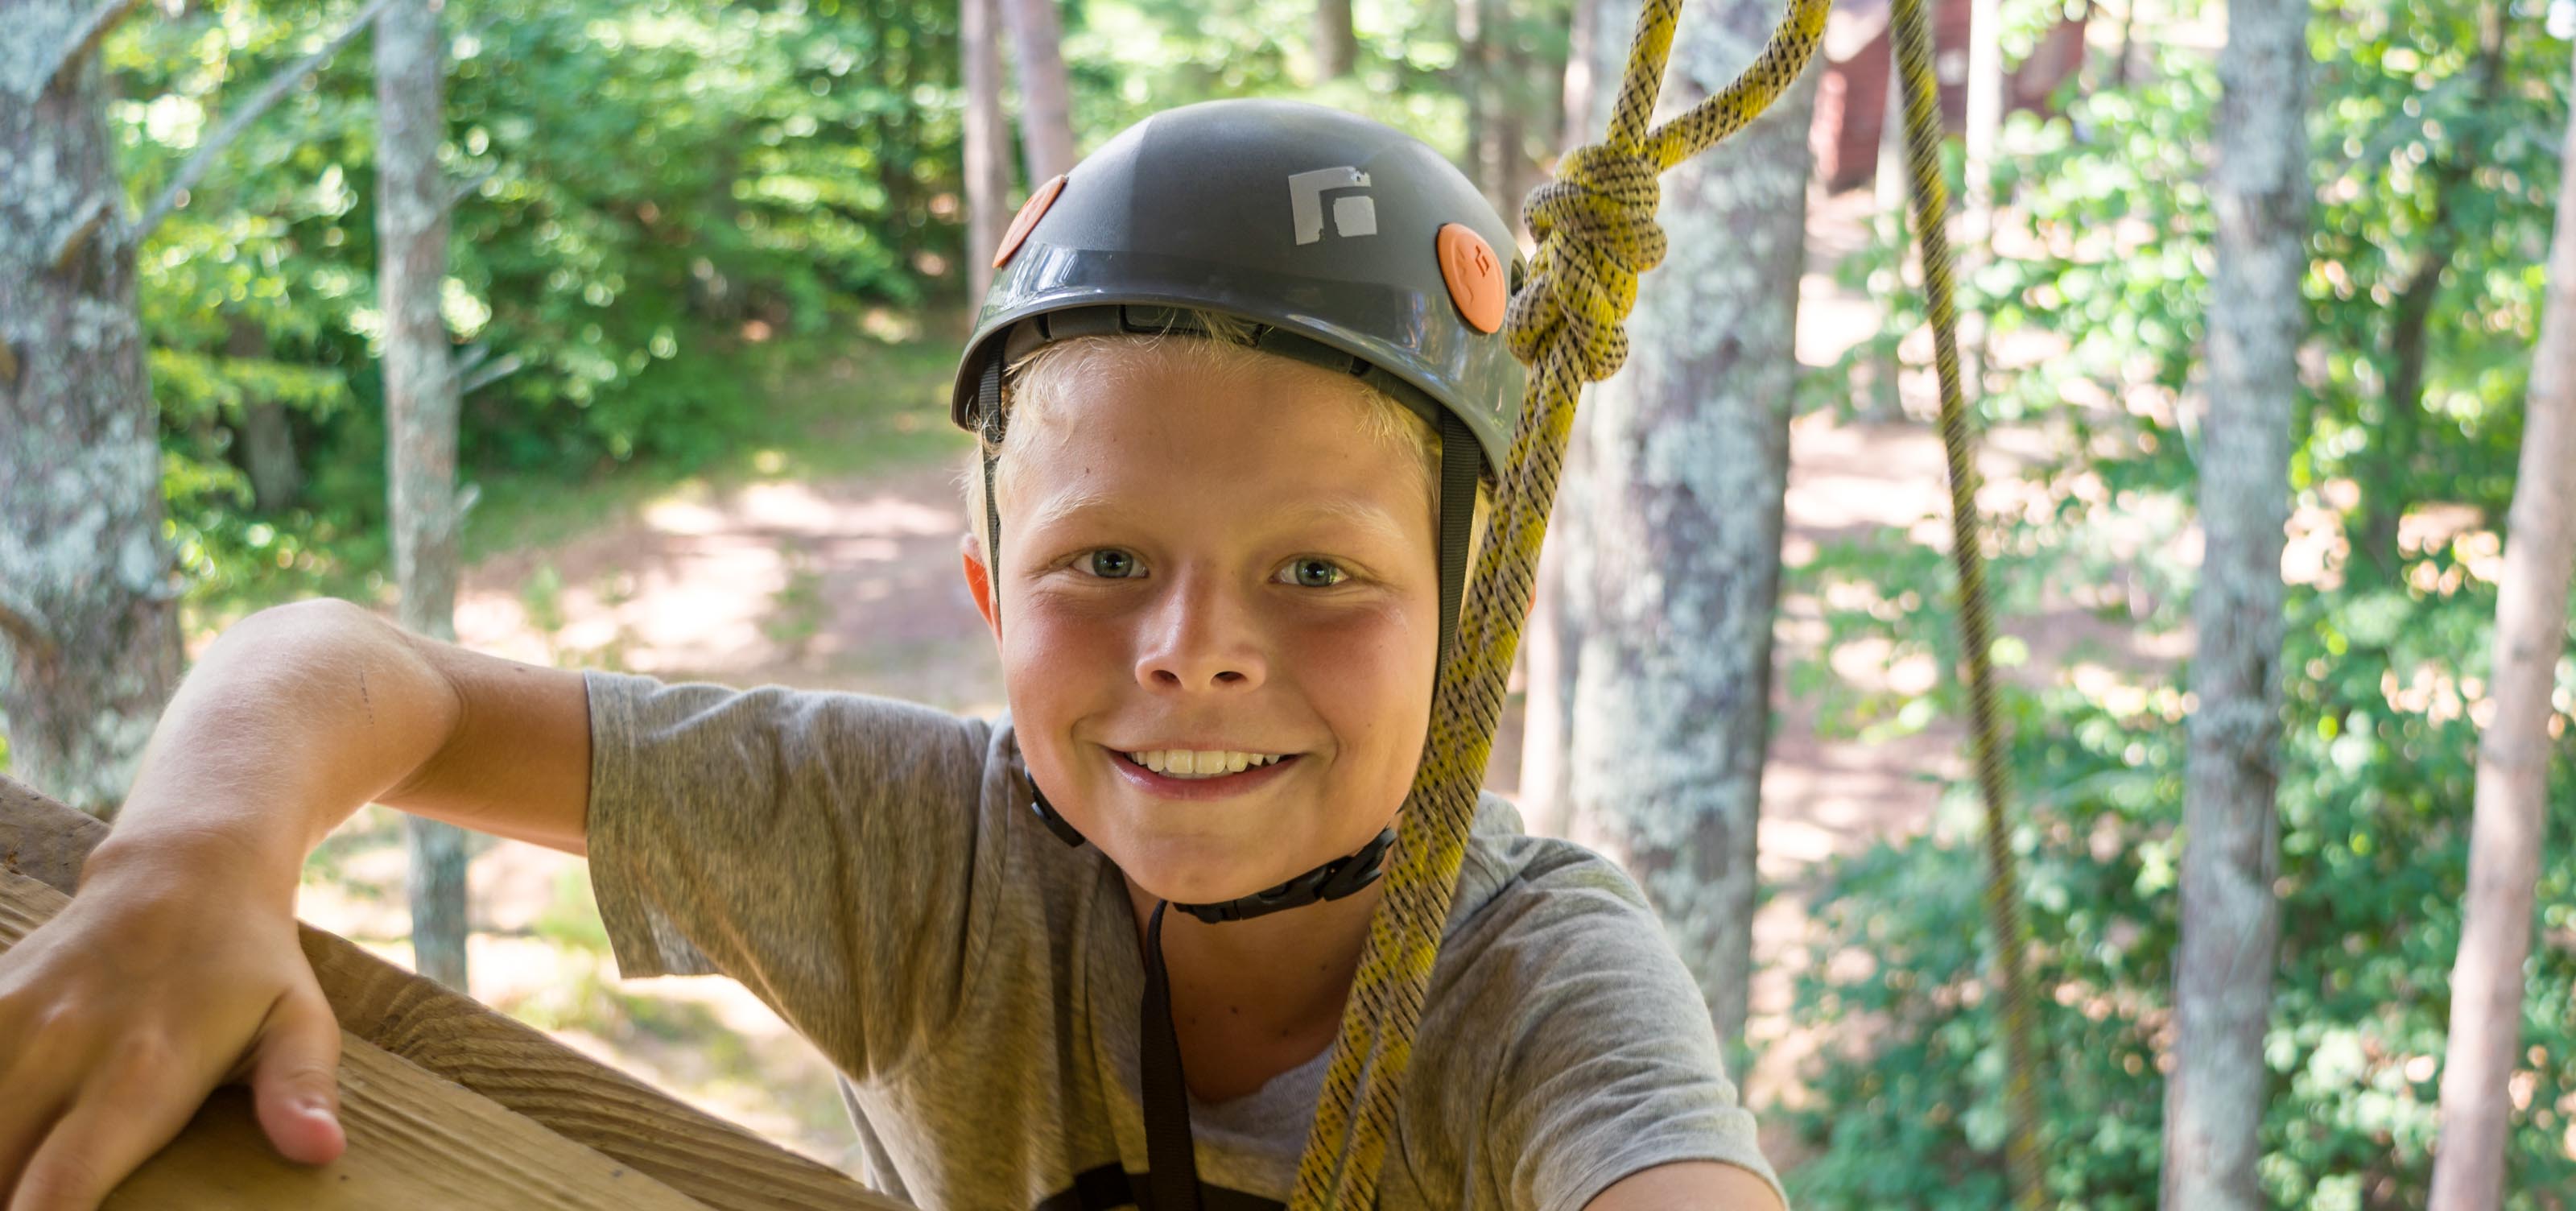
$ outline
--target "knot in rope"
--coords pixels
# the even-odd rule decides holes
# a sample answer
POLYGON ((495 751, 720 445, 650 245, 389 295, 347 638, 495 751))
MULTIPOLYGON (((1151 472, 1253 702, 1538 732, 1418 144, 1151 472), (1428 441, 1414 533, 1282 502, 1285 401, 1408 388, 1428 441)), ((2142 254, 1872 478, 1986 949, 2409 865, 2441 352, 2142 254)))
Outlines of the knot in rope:
POLYGON ((1659 166, 1642 155, 1601 143, 1576 148, 1561 160, 1556 179, 1531 194, 1522 215, 1538 243, 1528 285, 1513 298, 1506 319, 1506 342, 1517 357, 1534 366, 1552 351, 1566 360, 1583 381, 1605 380, 1624 363, 1628 347, 1623 325, 1636 300, 1638 275, 1658 264, 1666 253, 1666 237, 1654 219, 1659 199, 1659 166))

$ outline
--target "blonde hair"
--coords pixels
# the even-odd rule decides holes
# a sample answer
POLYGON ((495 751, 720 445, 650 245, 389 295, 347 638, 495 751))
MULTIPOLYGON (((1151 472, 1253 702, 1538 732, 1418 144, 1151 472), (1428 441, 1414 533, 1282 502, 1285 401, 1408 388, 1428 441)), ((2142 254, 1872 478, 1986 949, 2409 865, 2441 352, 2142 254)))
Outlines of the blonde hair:
MULTIPOLYGON (((980 549, 985 536, 986 510, 980 456, 993 457, 996 489, 1013 452, 1025 447, 1037 422, 1061 416, 1072 385, 1132 371, 1133 360, 1116 355, 1144 348, 1158 350, 1196 372, 1220 376, 1272 365, 1280 356, 1257 348, 1258 324, 1228 313, 1176 308, 1164 331, 1078 336, 1046 344, 1006 367, 1000 402, 1004 435, 997 444, 977 433, 977 458, 970 458, 958 481, 967 517, 980 549)), ((1368 441, 1395 444, 1414 452, 1436 531, 1439 508, 1440 437, 1430 422, 1395 397, 1361 379, 1347 379, 1360 398, 1361 434, 1368 441)), ((1470 567, 1488 508, 1488 491, 1479 481, 1470 533, 1470 567)))

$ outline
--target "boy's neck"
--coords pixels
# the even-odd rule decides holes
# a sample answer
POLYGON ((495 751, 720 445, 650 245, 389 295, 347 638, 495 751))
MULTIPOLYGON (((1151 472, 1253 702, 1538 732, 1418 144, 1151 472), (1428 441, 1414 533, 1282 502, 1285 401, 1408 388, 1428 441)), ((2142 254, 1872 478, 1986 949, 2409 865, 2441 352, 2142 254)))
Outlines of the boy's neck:
MULTIPOLYGON (((1212 925, 1178 911, 1167 912, 1163 928, 1163 954, 1172 989, 1173 1018, 1191 1088, 1204 1101, 1251 1093, 1264 1081, 1311 1058, 1334 1039, 1382 884, 1374 884, 1352 895, 1246 920, 1212 925)), ((1127 885, 1141 949, 1157 899, 1130 880, 1127 885)))

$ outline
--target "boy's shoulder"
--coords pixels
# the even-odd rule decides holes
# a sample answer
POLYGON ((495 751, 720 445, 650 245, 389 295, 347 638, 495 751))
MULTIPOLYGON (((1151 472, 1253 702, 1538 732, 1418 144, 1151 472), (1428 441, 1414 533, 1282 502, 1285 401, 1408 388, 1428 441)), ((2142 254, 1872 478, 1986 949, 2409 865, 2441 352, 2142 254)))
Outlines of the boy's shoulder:
POLYGON ((1481 795, 1444 938, 1444 945, 1478 936, 1491 937, 1548 928, 1573 921, 1589 928, 1639 932, 1656 939, 1662 933, 1640 885, 1610 858, 1571 840, 1527 833, 1516 804, 1488 790, 1481 795))

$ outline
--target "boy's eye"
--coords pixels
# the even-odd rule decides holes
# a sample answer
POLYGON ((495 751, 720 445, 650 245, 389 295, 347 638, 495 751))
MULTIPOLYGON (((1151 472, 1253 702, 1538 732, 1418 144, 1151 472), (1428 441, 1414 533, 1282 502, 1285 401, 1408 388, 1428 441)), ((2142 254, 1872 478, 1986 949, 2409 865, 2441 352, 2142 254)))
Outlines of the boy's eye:
POLYGON ((1132 578, 1137 573, 1137 561, 1130 553, 1115 549, 1101 549, 1091 552, 1086 558, 1086 565, 1092 575, 1106 579, 1132 578))
POLYGON ((1348 573, 1329 560, 1318 558, 1303 558, 1292 562, 1284 571, 1301 587, 1330 587, 1348 579, 1348 573))

